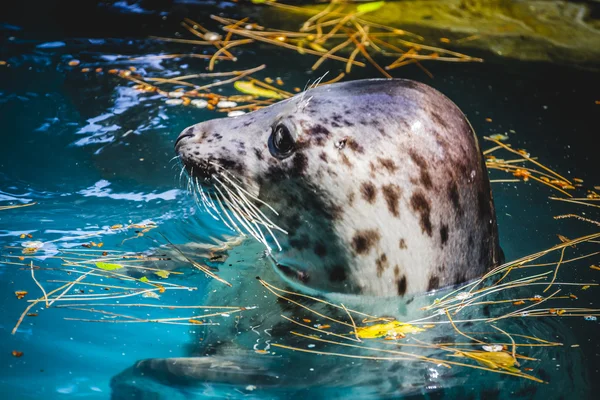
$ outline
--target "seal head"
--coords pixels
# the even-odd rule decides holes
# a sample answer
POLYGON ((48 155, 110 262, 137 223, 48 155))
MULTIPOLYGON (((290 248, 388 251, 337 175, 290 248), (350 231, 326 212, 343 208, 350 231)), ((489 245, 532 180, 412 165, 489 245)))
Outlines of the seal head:
POLYGON ((205 206, 219 212, 223 222, 264 242, 270 248, 275 267, 291 284, 309 290, 389 296, 413 294, 461 283, 479 276, 500 262, 496 220, 489 180, 475 134, 465 116, 455 104, 438 91, 424 84, 402 79, 376 79, 346 82, 320 86, 273 105, 241 116, 203 122, 185 129, 176 141, 176 150, 205 206))

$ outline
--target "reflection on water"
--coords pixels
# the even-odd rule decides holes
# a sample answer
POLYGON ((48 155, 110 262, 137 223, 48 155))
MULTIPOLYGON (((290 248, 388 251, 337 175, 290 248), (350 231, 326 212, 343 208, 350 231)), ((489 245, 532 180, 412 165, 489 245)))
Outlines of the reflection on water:
MULTIPOLYGON (((161 95, 140 92, 108 70, 134 67, 140 76, 165 78, 205 72, 207 60, 140 58, 133 57, 190 51, 189 47, 146 39, 148 35, 174 36, 184 15, 206 22, 211 12, 238 19, 246 16, 230 2, 178 2, 168 10, 156 10, 145 1, 121 1, 82 6, 81 13, 99 17, 65 22, 60 5, 55 12, 44 5, 29 19, 18 13, 28 2, 7 13, 0 25, 3 35, 0 58, 8 64, 0 66, 0 101, 3 126, 0 153, 0 206, 37 202, 33 207, 0 211, 0 239, 3 261, 20 262, 25 240, 45 243, 35 262, 46 268, 65 267, 54 256, 64 249, 143 252, 167 244, 156 230, 113 228, 154 224, 173 244, 215 243, 233 233, 196 208, 180 176, 180 167, 173 159, 173 141, 185 127, 206 119, 225 116, 205 109, 169 105, 161 95)), ((509 326, 513 331, 565 343, 565 347, 531 348, 526 354, 541 360, 531 373, 551 383, 540 385, 482 371, 406 363, 402 373, 388 370, 388 364, 295 355, 277 349, 278 359, 256 358, 272 341, 267 323, 280 317, 271 297, 253 298, 249 291, 230 301, 236 305, 261 305, 254 315, 264 317, 265 326, 246 326, 253 319, 241 320, 250 334, 240 339, 248 353, 223 345, 236 337, 240 322, 234 316, 213 318, 222 331, 210 325, 86 323, 64 318, 90 318, 90 312, 35 306, 14 335, 10 333, 27 303, 41 293, 26 267, 0 263, 0 300, 4 311, 0 320, 0 382, 8 398, 61 398, 66 395, 99 398, 109 398, 111 378, 118 376, 122 385, 138 378, 148 387, 176 399, 192 395, 215 396, 297 397, 376 396, 399 389, 408 395, 447 387, 457 396, 542 397, 575 396, 582 398, 595 391, 598 323, 580 318, 522 319, 509 326), (189 386, 185 376, 176 388, 167 385, 176 377, 164 375, 165 382, 140 377, 132 367, 139 359, 181 357, 218 351, 229 351, 233 361, 249 360, 243 386, 213 385, 189 386), (264 368, 270 362, 275 365, 262 376, 252 368, 264 368), (15 291, 28 291, 28 296, 18 301, 15 291), (22 357, 13 356, 12 351, 23 351, 22 357), (266 393, 258 382, 271 389, 266 393)), ((463 109, 480 137, 499 133, 507 135, 515 148, 524 148, 557 171, 583 179, 586 184, 598 184, 593 148, 600 83, 598 72, 542 63, 522 63, 500 59, 481 51, 486 63, 462 64, 427 63, 433 80, 417 68, 401 68, 395 76, 423 81, 439 89, 463 109)), ((493 188, 503 249, 509 261, 557 244, 556 233, 573 238, 597 232, 596 226, 573 220, 554 220, 552 216, 576 212, 593 220, 599 219, 595 209, 548 201, 553 191, 532 183, 495 183, 493 188)), ((302 87, 322 74, 309 71, 315 59, 258 45, 237 49, 238 63, 216 65, 220 70, 247 69, 265 62, 269 68, 256 74, 257 78, 281 77, 287 88, 302 87)), ((230 253, 224 264, 210 263, 215 254, 199 246, 188 250, 209 265, 220 267, 220 275, 239 285, 253 283, 259 265, 263 279, 270 275, 259 247, 245 242, 216 253, 230 253)), ((197 290, 166 290, 159 302, 183 307, 223 301, 204 273, 187 269, 185 275, 171 275, 164 281, 197 290)), ((587 267, 598 260, 592 257, 577 268, 560 267, 565 281, 596 282, 596 271, 587 267)), ((36 275, 46 287, 78 278, 57 270, 36 270, 36 275)), ((139 318, 177 318, 189 315, 179 310, 131 310, 139 318)), ((583 304, 594 307, 594 288, 575 292, 583 304)), ((374 68, 354 69, 350 79, 380 76, 374 68)), ((331 63, 323 67, 334 77, 345 67, 331 63)), ((173 261, 156 261, 158 270, 174 270, 173 261)), ((169 257, 184 263, 184 257, 170 249, 169 257)), ((236 94, 232 87, 223 87, 217 93, 236 94)), ((82 290, 97 294, 100 289, 85 285, 82 290)), ((139 272, 131 267, 127 274, 140 278, 139 272)))

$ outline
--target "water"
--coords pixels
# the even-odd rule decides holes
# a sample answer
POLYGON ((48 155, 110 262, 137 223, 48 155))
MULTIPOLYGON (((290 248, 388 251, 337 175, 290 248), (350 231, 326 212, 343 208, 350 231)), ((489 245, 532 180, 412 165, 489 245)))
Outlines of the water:
MULTIPOLYGON (((36 13, 24 13, 35 6, 23 1, 3 15, 0 58, 11 66, 0 66, 0 111, 2 126, 0 153, 0 205, 38 202, 32 207, 0 211, 0 244, 4 261, 20 262, 7 256, 20 254, 24 240, 42 240, 48 257, 58 248, 81 249, 92 240, 103 243, 106 250, 143 251, 164 242, 158 231, 175 243, 206 243, 232 233, 198 210, 179 181, 179 167, 172 161, 174 140, 185 127, 218 115, 206 110, 166 105, 161 97, 137 93, 130 84, 106 72, 110 69, 130 67, 160 76, 204 72, 205 60, 128 61, 130 57, 183 50, 181 46, 147 40, 148 35, 172 35, 182 17, 192 15, 203 22, 211 12, 238 17, 232 3, 177 4, 167 10, 127 7, 127 3, 91 5, 78 5, 79 19, 66 19, 66 5, 35 4, 36 13), (150 223, 160 226, 137 239, 122 241, 136 235, 135 228, 126 231, 111 229, 114 224, 150 223), (73 59, 81 60, 78 66, 67 65, 73 59), (82 74, 84 66, 93 71, 82 74)), ((29 300, 41 295, 27 268, 0 263, 0 335, 0 383, 4 397, 25 399, 77 397, 97 399, 110 398, 110 379, 142 359, 196 355, 201 338, 211 338, 211 327, 152 324, 87 323, 63 318, 98 318, 88 312, 54 308, 45 311, 42 302, 32 309, 38 317, 26 317, 15 336, 10 333, 29 300), (14 293, 22 289, 30 293, 19 301, 14 293), (13 350, 24 352, 20 358, 12 355, 13 350)), ((417 68, 400 68, 394 76, 420 80, 432 85, 456 102, 469 118, 479 136, 508 132, 510 144, 525 148, 555 170, 584 180, 589 187, 599 184, 595 156, 600 76, 597 72, 545 63, 520 63, 485 55, 486 64, 426 64, 436 78, 430 79, 417 68)), ((528 320, 530 332, 538 330, 542 338, 564 342, 565 346, 532 352, 542 359, 540 370, 553 380, 532 390, 515 378, 476 371, 457 372, 448 382, 468 382, 476 393, 547 397, 590 396, 598 379, 598 323, 578 317, 548 321, 528 320)), ((596 209, 548 201, 555 192, 534 183, 502 184, 493 184, 501 241, 507 261, 556 245, 556 233, 573 238, 596 232, 595 225, 569 220, 553 220, 554 215, 577 212, 598 221, 596 209)), ((337 390, 333 371, 330 385, 311 386, 320 364, 287 364, 285 356, 279 370, 291 383, 272 392, 235 391, 231 386, 211 385, 172 391, 165 385, 156 386, 174 398, 197 395, 212 396, 323 397, 373 395, 365 381, 355 375, 354 387, 337 390)), ((249 68, 265 62, 269 69, 257 77, 281 76, 288 88, 299 87, 321 75, 307 72, 313 60, 285 51, 259 46, 240 50, 238 64, 221 66, 224 70, 249 68)), ((167 281, 198 289, 166 291, 160 302, 181 305, 205 304, 204 292, 212 289, 204 274, 186 269, 183 276, 172 275, 167 281)), ((236 282, 255 277, 261 251, 255 245, 237 246, 221 272, 236 282)), ((587 266, 598 261, 597 256, 573 268, 563 268, 562 281, 597 282, 597 272, 587 266)), ((436 380, 418 370, 405 375, 415 378, 415 396, 422 390, 434 397, 436 386, 421 389, 436 380)), ((56 270, 38 270, 35 274, 47 289, 59 286, 47 280, 76 279, 56 270)), ((577 291, 581 306, 596 307, 597 291, 577 291)), ((189 313, 158 308, 152 318, 182 317, 189 313)), ((59 268, 59 259, 36 259, 34 264, 47 268, 59 268)), ((352 79, 379 76, 369 68, 353 72, 352 79)), ((145 318, 148 310, 127 310, 127 314, 145 318)), ((173 261, 155 262, 159 268, 173 269, 173 261)), ((337 66, 330 63, 332 77, 338 73, 337 66)), ((507 177, 494 171, 492 178, 507 177)))

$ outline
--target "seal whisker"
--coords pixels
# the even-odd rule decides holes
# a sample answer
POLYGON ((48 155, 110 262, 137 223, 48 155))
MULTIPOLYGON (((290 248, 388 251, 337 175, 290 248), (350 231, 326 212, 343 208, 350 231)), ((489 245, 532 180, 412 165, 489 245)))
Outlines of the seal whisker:
POLYGON ((286 234, 288 233, 276 225, 271 221, 254 205, 246 199, 243 193, 238 193, 239 197, 234 193, 222 182, 217 177, 213 177, 228 193, 232 201, 242 208, 248 221, 254 224, 266 243, 266 239, 262 235, 262 231, 258 225, 261 225, 265 227, 275 242, 279 251, 283 250, 282 249, 271 228, 279 230, 286 234))
POLYGON ((227 198, 215 184, 215 188, 220 192, 228 206, 230 211, 248 232, 252 236, 258 241, 264 244, 270 252, 271 250, 259 226, 253 219, 249 217, 246 211, 242 209, 243 206, 239 203, 230 189, 225 186, 222 182, 218 181, 222 189, 228 194, 227 198))
MULTIPOLYGON (((183 164, 179 175, 179 185, 181 188, 181 182, 183 175, 185 171, 185 167, 183 164)), ((190 178, 188 176, 188 183, 190 178)))
POLYGON ((261 210, 249 201, 242 193, 237 193, 240 195, 239 200, 245 204, 248 209, 248 213, 252 215, 262 225, 268 230, 270 235, 272 236, 278 247, 281 250, 279 243, 272 231, 271 228, 275 229, 287 235, 289 233, 277 225, 264 215, 261 210))
POLYGON ((233 226, 235 231, 236 231, 240 234, 245 237, 246 235, 233 220, 223 205, 222 201, 221 200, 221 196, 223 196, 222 192, 217 188, 215 187, 217 189, 216 196, 217 201, 223 212, 229 221, 233 226))
POLYGON ((194 196, 197 202, 198 202, 198 194, 200 195, 200 199, 199 199, 207 213, 215 220, 224 222, 226 226, 228 224, 227 223, 217 216, 214 215, 209 208, 209 207, 219 214, 219 211, 212 205, 208 202, 205 194, 198 182, 197 178, 196 177, 195 183, 196 183, 195 187, 194 196))
MULTIPOLYGON (((279 214, 274 208, 267 203, 256 196, 250 193, 239 185, 234 182, 226 175, 222 173, 220 173, 220 175, 239 191, 243 192, 246 195, 252 199, 268 207, 272 212, 278 216, 279 214)), ((224 170, 227 174, 231 175, 228 171, 224 170)), ((233 175, 231 176, 235 179, 236 179, 233 175)))

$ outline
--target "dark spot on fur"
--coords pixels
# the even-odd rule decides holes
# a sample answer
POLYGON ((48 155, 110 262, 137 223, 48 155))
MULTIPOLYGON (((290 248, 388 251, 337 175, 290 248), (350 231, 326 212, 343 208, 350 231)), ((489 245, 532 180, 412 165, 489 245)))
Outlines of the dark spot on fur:
POLYGON ((431 276, 433 277, 430 277, 427 288, 427 291, 431 291, 439 288, 439 278, 435 276, 431 276))
POLYGON ((348 194, 348 202, 350 206, 352 206, 354 201, 355 195, 355 193, 353 192, 348 194))
POLYGON ((382 192, 386 201, 388 208, 389 212, 395 217, 399 217, 399 210, 400 188, 398 185, 391 184, 382 186, 382 192))
POLYGON ((263 156, 262 151, 258 148, 253 148, 254 152, 257 159, 262 161, 263 160, 263 156))
POLYGON ((442 224, 441 228, 440 229, 440 234, 441 242, 442 246, 445 245, 448 239, 448 227, 446 224, 442 224))
POLYGON ((428 189, 432 188, 432 183, 428 168, 428 162, 423 157, 412 150, 410 150, 409 155, 415 164, 419 167, 420 171, 420 180, 423 186, 428 189))
POLYGON ((327 136, 331 133, 328 129, 321 125, 317 124, 308 129, 308 134, 312 136, 317 136, 322 135, 327 136))
POLYGON ((370 182, 365 182, 363 183, 362 183, 360 191, 362 196, 368 203, 373 204, 375 201, 377 193, 377 190, 375 186, 370 182))
POLYGON ((323 242, 319 241, 316 244, 315 242, 314 251, 314 252, 317 256, 322 257, 326 255, 327 253, 327 249, 323 242))
POLYGON ((218 140, 221 140, 223 138, 221 134, 216 133, 212 136, 218 140))
POLYGON ((353 166, 353 165, 348 158, 344 153, 341 153, 341 159, 344 164, 350 168, 354 167, 353 166))
POLYGON ((454 180, 449 184, 448 189, 448 195, 451 202, 454 208, 458 215, 462 215, 462 208, 460 202, 458 190, 456 182, 454 180))
POLYGON ((448 124, 436 111, 433 111, 432 110, 431 115, 433 119, 436 124, 447 129, 448 128, 448 124))
POLYGON ((402 249, 406 249, 407 247, 405 239, 400 239, 399 242, 399 248, 402 249))
POLYGON ((353 151, 357 153, 362 154, 364 153, 364 148, 354 139, 350 138, 347 142, 348 147, 353 151))
POLYGON ((329 273, 329 280, 333 282, 342 282, 347 280, 345 268, 341 266, 337 265, 332 268, 331 269, 329 273))
POLYGON ((417 192, 412 195, 411 200, 411 205, 414 210, 420 214, 420 224, 422 231, 427 233, 431 238, 432 234, 432 226, 430 218, 430 203, 425 197, 422 192, 417 192))
POLYGON ((327 162, 328 160, 327 156, 325 152, 321 152, 319 155, 319 157, 322 161, 327 162))
POLYGON ((230 159, 220 158, 218 159, 217 160, 218 164, 230 171, 233 171, 241 175, 243 175, 245 171, 244 170, 244 166, 236 161, 230 159))
POLYGON ((385 270, 389 267, 389 266, 386 254, 382 254, 376 261, 377 272, 377 276, 380 278, 385 270))
POLYGON ((300 176, 304 175, 308 166, 308 160, 306 156, 302 153, 296 153, 293 159, 293 164, 292 171, 293 175, 300 176))
POLYGON ((395 265, 394 270, 394 276, 397 277, 398 277, 400 273, 399 266, 397 265, 395 265))
POLYGON ((389 173, 393 173, 398 169, 394 161, 388 158, 380 158, 378 157, 377 159, 381 166, 386 169, 389 173))
POLYGON ((397 280, 397 291, 399 296, 403 296, 406 292, 407 287, 407 283, 406 276, 403 276, 401 279, 397 280))
POLYGON ((461 272, 456 274, 454 280, 453 284, 456 285, 462 284, 462 283, 466 281, 466 277, 464 273, 465 272, 461 272))
POLYGON ((352 246, 354 250, 357 254, 368 254, 373 246, 380 241, 380 235, 378 231, 370 229, 372 230, 367 230, 357 231, 352 240, 352 246))

